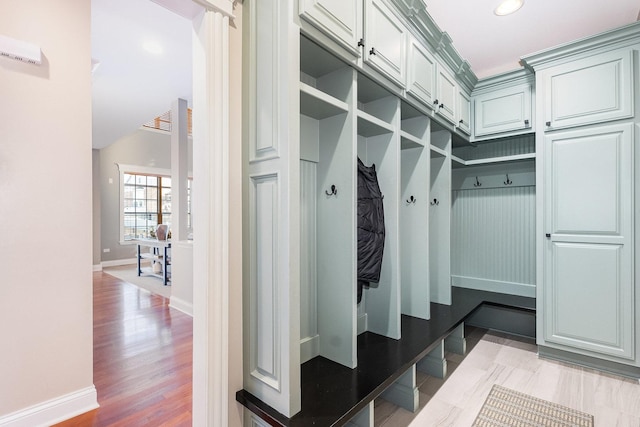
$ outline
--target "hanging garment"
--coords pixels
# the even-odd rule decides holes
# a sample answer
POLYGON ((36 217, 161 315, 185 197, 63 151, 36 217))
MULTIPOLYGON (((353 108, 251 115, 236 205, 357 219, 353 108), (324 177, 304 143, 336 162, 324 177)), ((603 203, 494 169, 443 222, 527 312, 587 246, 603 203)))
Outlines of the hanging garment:
POLYGON ((357 272, 358 286, 358 303, 361 303, 363 286, 368 286, 369 282, 377 283, 379 281, 384 248, 385 234, 383 199, 378 183, 375 165, 367 168, 358 157, 358 206, 357 210, 358 220, 358 268, 357 272))

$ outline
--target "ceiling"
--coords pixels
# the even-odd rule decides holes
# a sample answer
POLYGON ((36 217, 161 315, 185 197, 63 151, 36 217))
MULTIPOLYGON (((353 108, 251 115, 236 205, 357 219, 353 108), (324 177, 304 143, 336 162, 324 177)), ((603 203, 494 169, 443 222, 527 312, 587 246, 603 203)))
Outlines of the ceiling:
POLYGON ((179 98, 187 99, 191 105, 192 93, 192 19, 202 8, 189 0, 159 0, 165 7, 149 0, 92 0, 92 58, 100 62, 93 74, 92 99, 93 129, 93 148, 102 148, 131 133, 150 120, 171 109, 172 102, 179 98), (144 49, 145 43, 150 43, 162 52, 152 53, 144 49))
MULTIPOLYGON (((102 148, 129 134, 153 118, 169 110, 173 101, 178 98, 192 100, 192 60, 191 56, 192 20, 202 9, 191 0, 92 0, 92 57, 100 63, 93 75, 93 148, 102 148), (153 54, 142 48, 145 42, 154 42, 163 49, 161 54, 153 54)), ((524 6, 513 15, 498 17, 492 13, 500 0, 424 0, 428 11, 442 30, 448 32, 461 56, 467 60, 478 77, 482 78, 519 68, 520 57, 554 46, 637 21, 640 8, 639 0, 525 0, 524 6)))
POLYGON ((524 6, 514 14, 500 17, 492 13, 501 0, 424 0, 428 12, 441 29, 449 33, 457 50, 470 64, 479 79, 519 68, 520 57, 561 44, 635 22, 640 11, 640 1, 633 0, 524 0, 524 6))

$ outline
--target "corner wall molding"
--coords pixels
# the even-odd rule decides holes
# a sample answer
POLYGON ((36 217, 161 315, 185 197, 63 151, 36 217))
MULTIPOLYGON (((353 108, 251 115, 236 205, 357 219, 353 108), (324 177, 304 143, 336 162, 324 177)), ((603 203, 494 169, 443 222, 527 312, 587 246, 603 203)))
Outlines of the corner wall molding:
POLYGON ((233 0, 192 0, 196 3, 204 7, 207 11, 216 12, 220 13, 230 19, 234 19, 233 10, 237 2, 233 0))

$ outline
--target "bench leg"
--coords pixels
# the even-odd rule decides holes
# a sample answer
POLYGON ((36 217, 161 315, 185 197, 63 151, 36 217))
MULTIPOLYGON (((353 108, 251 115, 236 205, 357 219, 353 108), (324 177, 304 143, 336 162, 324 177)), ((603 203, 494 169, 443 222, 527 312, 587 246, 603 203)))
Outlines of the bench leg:
POLYGON ((450 352, 464 356, 466 353, 466 340, 464 334, 464 323, 461 323, 450 335, 445 338, 445 350, 450 352))
POLYGON ((447 373, 447 362, 445 358, 444 340, 438 344, 438 346, 416 364, 418 370, 436 378, 445 378, 447 373))
POLYGON ((416 385, 416 365, 414 365, 382 393, 381 397, 386 400, 411 412, 416 412, 419 407, 419 391, 416 385))
POLYGON ((374 402, 372 401, 346 424, 349 427, 374 427, 374 402))

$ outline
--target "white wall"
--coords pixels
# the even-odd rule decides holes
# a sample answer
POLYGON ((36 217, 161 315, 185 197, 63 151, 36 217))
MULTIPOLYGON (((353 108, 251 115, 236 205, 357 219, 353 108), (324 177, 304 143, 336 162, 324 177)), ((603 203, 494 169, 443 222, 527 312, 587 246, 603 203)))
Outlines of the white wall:
POLYGON ((2 340, 0 371, 0 425, 4 416, 67 394, 93 388, 92 333, 92 182, 90 40, 90 2, 79 0, 4 0, 0 11, 0 34, 38 44, 43 51, 43 65, 36 66, 0 57, 0 224, 0 263, 2 274, 0 289, 0 336, 2 340))

